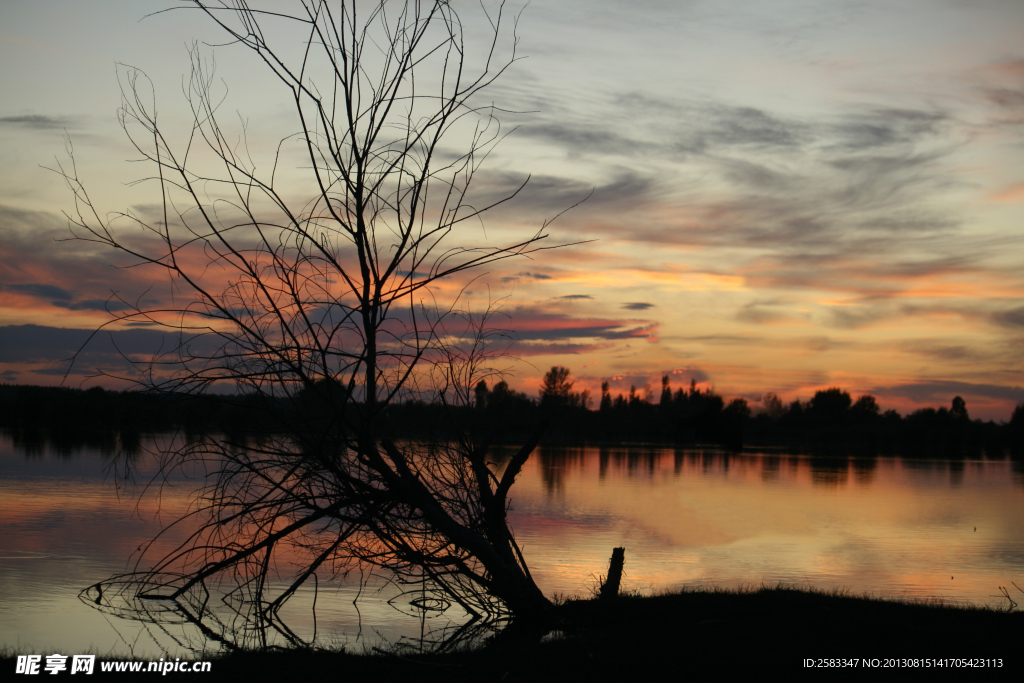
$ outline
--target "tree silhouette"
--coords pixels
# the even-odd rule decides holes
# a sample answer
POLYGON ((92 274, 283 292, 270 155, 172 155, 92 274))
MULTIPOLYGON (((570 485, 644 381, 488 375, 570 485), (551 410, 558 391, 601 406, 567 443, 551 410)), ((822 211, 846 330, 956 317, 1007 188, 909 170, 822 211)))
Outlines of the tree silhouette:
POLYGON ((820 418, 829 419, 841 418, 850 408, 852 404, 852 399, 848 393, 839 388, 835 387, 816 392, 810 403, 810 410, 812 414, 820 418))
POLYGON ((606 413, 612 409, 612 399, 610 394, 609 381, 603 381, 601 385, 601 399, 599 408, 601 413, 606 413))
POLYGON ((574 381, 570 379, 570 372, 568 368, 558 366, 554 366, 545 375, 542 381, 540 396, 540 404, 541 410, 549 420, 563 421, 574 412, 588 409, 590 401, 589 391, 573 392, 574 381))
POLYGON ((856 421, 862 425, 872 422, 878 418, 880 414, 880 408, 875 397, 868 394, 866 394, 859 397, 851 406, 850 411, 856 421))
POLYGON ((957 420, 965 421, 969 419, 968 413, 965 400, 961 396, 956 396, 952 401, 950 413, 953 418, 957 420))
POLYGON ((481 411, 486 410, 490 393, 488 387, 486 380, 481 379, 477 384, 474 390, 475 394, 475 407, 481 411))
POLYGON ((560 408, 570 405, 572 397, 572 389, 574 382, 569 379, 570 373, 568 368, 556 366, 545 374, 542 383, 540 394, 542 407, 560 408))
POLYGON ((666 374, 661 377, 661 390, 659 404, 663 409, 668 409, 672 400, 672 393, 670 385, 669 376, 666 374))
POLYGON ((153 217, 126 212, 107 219, 92 203, 72 160, 58 168, 76 198, 69 217, 75 237, 132 257, 136 264, 166 272, 184 297, 152 307, 134 303, 111 323, 143 322, 179 332, 179 346, 139 366, 135 380, 152 392, 195 395, 226 383, 254 398, 283 429, 254 445, 212 433, 162 452, 162 475, 196 461, 210 473, 192 511, 200 527, 184 544, 147 565, 86 590, 84 599, 109 607, 119 600, 150 616, 173 612, 201 625, 211 623, 210 590, 224 590, 238 619, 221 627, 220 637, 265 646, 272 631, 298 643, 279 615, 283 605, 307 582, 349 571, 357 560, 386 570, 399 581, 428 587, 439 601, 457 603, 474 615, 536 617, 550 605, 533 580, 506 521, 509 491, 541 434, 535 434, 503 467, 489 460, 487 445, 463 433, 451 439, 393 442, 381 435, 388 407, 415 398, 453 407, 504 401, 501 383, 490 393, 480 381, 495 374, 488 360, 495 335, 483 317, 460 314, 458 290, 446 300, 437 284, 467 270, 539 251, 545 228, 512 242, 490 245, 480 227, 485 212, 521 191, 477 202, 469 193, 482 162, 501 136, 494 107, 479 97, 515 60, 516 39, 501 8, 486 16, 491 32, 486 41, 469 40, 452 3, 441 1, 376 2, 306 0, 294 11, 197 0, 189 5, 224 32, 230 50, 247 52, 292 105, 294 129, 282 136, 266 165, 249 145, 245 129, 230 130, 218 109, 222 96, 209 63, 194 47, 186 94, 192 115, 191 132, 177 143, 165 132, 144 73, 131 67, 122 72, 121 125, 152 171, 159 209, 153 217), (288 185, 281 171, 290 164, 303 182, 288 185), (478 63, 469 59, 470 43, 483 46, 478 63))
POLYGON ((785 412, 785 408, 781 399, 778 395, 772 392, 768 392, 763 396, 762 401, 766 414, 770 420, 778 420, 785 412))

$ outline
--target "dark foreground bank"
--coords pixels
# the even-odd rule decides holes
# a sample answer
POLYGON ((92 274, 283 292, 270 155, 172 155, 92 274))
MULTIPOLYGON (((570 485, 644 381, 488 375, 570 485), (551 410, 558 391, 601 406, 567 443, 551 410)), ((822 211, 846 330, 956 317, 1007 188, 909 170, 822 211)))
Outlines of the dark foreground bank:
MULTIPOLYGON (((699 591, 653 597, 622 597, 607 601, 571 601, 557 607, 557 618, 564 628, 539 642, 497 642, 474 650, 440 655, 376 655, 305 651, 236 653, 213 659, 210 673, 168 674, 101 674, 98 670, 89 680, 149 680, 164 679, 274 681, 443 681, 447 683, 491 681, 615 681, 671 680, 711 680, 727 673, 800 675, 831 681, 841 668, 864 677, 883 669, 903 677, 914 673, 971 680, 996 680, 1024 673, 1024 612, 888 601, 782 588, 749 591, 699 591)), ((14 678, 15 659, 3 657, 1 678, 14 678)))

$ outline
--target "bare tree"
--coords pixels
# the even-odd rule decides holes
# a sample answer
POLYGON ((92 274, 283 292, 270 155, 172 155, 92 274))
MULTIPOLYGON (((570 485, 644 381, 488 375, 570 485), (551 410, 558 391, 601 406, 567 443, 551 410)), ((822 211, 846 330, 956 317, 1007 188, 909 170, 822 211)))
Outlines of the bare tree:
POLYGON ((297 639, 277 615, 283 603, 320 574, 345 572, 356 559, 388 570, 401 580, 426 580, 440 598, 458 603, 472 614, 535 618, 549 607, 507 525, 508 492, 540 437, 540 430, 501 468, 472 436, 399 443, 383 437, 380 423, 389 406, 416 394, 446 404, 469 404, 472 389, 490 373, 486 319, 453 329, 460 294, 442 299, 435 286, 465 271, 540 250, 545 229, 498 247, 485 241, 481 216, 523 188, 475 206, 469 194, 476 172, 501 135, 493 106, 480 101, 480 94, 516 60, 514 27, 500 5, 485 16, 491 30, 475 73, 462 24, 451 3, 439 0, 394 2, 303 0, 295 13, 234 2, 188 2, 225 32, 232 50, 248 49, 293 105, 295 131, 279 141, 269 168, 258 167, 243 128, 237 139, 221 122, 221 97, 210 66, 195 47, 186 92, 192 115, 191 131, 177 144, 167 137, 144 74, 130 67, 123 72, 120 122, 143 159, 151 163, 161 209, 151 218, 131 212, 105 217, 93 206, 72 161, 58 168, 77 199, 70 219, 76 239, 95 242, 169 274, 178 303, 148 307, 137 303, 112 323, 137 320, 175 330, 180 336, 178 347, 139 366, 136 382, 160 392, 197 393, 227 383, 263 400, 285 430, 251 444, 213 435, 168 449, 162 456, 164 471, 199 461, 208 475, 194 511, 199 530, 154 564, 91 587, 82 596, 109 607, 116 598, 206 624, 211 591, 219 587, 243 623, 220 624, 229 632, 253 628, 264 645, 268 628, 297 639), (290 163, 304 174, 298 187, 279 170, 290 163), (288 579, 280 589, 271 588, 278 573, 288 579))

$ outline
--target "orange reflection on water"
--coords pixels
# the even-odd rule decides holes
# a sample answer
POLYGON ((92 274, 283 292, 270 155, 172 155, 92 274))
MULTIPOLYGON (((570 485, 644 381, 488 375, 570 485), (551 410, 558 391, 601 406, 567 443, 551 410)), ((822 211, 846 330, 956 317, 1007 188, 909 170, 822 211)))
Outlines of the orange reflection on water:
MULTIPOLYGON (((625 587, 661 590, 688 584, 741 585, 780 582, 828 589, 838 587, 880 595, 997 602, 997 587, 1024 577, 1024 474, 1010 462, 940 462, 891 459, 819 459, 774 454, 732 455, 712 450, 589 448, 539 448, 512 489, 511 523, 536 579, 546 594, 587 595, 606 568, 613 546, 627 547, 625 587)), ((104 475, 105 452, 83 450, 58 456, 43 449, 31 456, 0 439, 0 614, 0 644, 19 643, 43 651, 125 650, 118 634, 99 612, 77 601, 80 589, 129 568, 128 560, 168 522, 188 511, 197 482, 172 479, 158 497, 117 494, 113 479, 104 475)), ((387 633, 391 637, 419 634, 419 624, 388 606, 381 582, 360 588, 354 573, 347 582, 322 580, 316 622, 325 634, 387 633), (363 596, 358 614, 351 602, 360 592, 363 596)), ((289 608, 299 629, 312 634, 312 592, 299 595, 289 608)), ((150 557, 158 559, 196 528, 188 523, 168 531, 150 557)), ((300 558, 286 549, 279 566, 286 571, 300 558)), ((141 649, 129 624, 118 622, 116 627, 141 649)))
POLYGON ((907 461, 891 458, 860 460, 641 448, 547 450, 533 458, 513 491, 512 521, 535 576, 547 593, 587 595, 596 575, 605 573, 612 547, 626 546, 627 585, 657 590, 704 582, 728 586, 777 582, 891 596, 930 597, 986 603, 998 601, 997 587, 1024 575, 1024 478, 1009 461, 956 463, 907 461))

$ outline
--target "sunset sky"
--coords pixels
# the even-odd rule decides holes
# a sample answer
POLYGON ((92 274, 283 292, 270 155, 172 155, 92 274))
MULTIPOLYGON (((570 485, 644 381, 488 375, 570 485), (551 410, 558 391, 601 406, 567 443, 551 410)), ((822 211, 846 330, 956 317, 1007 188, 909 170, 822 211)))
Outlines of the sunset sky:
MULTIPOLYGON (((589 242, 479 271, 466 301, 501 300, 504 326, 516 331, 509 384, 534 395, 547 368, 563 364, 592 393, 607 379, 615 392, 657 384, 665 372, 677 387, 694 379, 724 395, 756 401, 767 391, 791 401, 832 386, 877 396, 883 409, 948 405, 955 394, 965 397, 971 416, 1005 421, 1024 395, 1024 6, 1020 0, 947 0, 704 2, 533 0, 518 19, 519 60, 489 92, 498 105, 521 112, 502 117, 508 135, 478 177, 481 192, 501 192, 532 173, 525 191, 489 219, 487 239, 523 235, 594 192, 551 226, 549 243, 589 242)), ((0 382, 79 385, 98 369, 116 373, 123 364, 116 350, 138 354, 160 340, 158 330, 121 326, 96 339, 65 380, 66 359, 104 322, 113 292, 130 300, 163 297, 158 273, 114 267, 114 255, 68 238, 63 211, 72 209, 72 195, 48 166, 67 163, 64 135, 70 136, 78 169, 101 212, 150 209, 160 200, 153 185, 128 186, 147 174, 118 124, 120 62, 140 68, 152 79, 161 115, 173 129, 189 112, 180 86, 189 69, 188 45, 222 39, 197 12, 174 12, 143 18, 173 1, 38 1, 0 4, 0 382)), ((247 51, 204 46, 230 90, 229 110, 245 117, 251 138, 273 142, 297 130, 294 117, 247 51)), ((470 30, 479 25, 477 2, 456 2, 470 30)))

